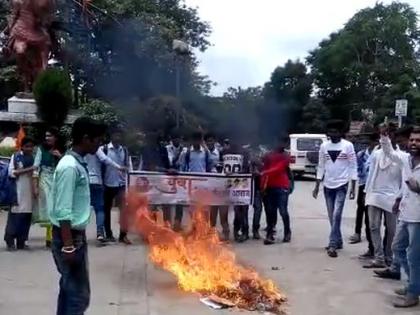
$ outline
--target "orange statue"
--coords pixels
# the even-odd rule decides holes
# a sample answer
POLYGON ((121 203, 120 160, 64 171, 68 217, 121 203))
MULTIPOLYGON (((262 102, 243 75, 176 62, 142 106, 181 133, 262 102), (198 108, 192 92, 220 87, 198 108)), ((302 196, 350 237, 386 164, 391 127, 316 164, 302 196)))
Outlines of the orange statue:
POLYGON ((16 59, 19 73, 23 80, 25 92, 30 92, 33 84, 36 78, 40 72, 46 69, 50 53, 52 49, 54 38, 51 28, 52 23, 54 19, 55 8, 55 4, 54 0, 11 0, 12 12, 10 17, 9 24, 5 32, 8 37, 6 48, 6 55, 14 55, 16 59))

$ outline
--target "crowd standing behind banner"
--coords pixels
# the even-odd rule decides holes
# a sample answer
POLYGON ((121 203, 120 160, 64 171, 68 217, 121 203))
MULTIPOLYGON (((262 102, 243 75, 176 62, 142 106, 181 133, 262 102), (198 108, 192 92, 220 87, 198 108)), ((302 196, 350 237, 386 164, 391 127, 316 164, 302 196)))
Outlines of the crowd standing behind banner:
MULTIPOLYGON (((322 182, 330 225, 329 242, 326 248, 328 256, 335 258, 344 245, 341 229, 341 220, 347 194, 352 199, 356 197, 355 184, 358 179, 357 211, 355 233, 348 241, 352 244, 361 242, 363 216, 368 242, 368 251, 360 255, 360 259, 371 259, 364 267, 373 269, 377 277, 400 280, 402 267, 410 279, 406 287, 395 292, 401 297, 394 302, 395 307, 410 307, 418 304, 420 288, 420 178, 417 173, 420 160, 420 129, 398 129, 393 125, 381 126, 381 140, 374 134, 368 136, 365 148, 356 154, 352 143, 344 139, 343 122, 330 121, 327 130, 329 140, 321 145, 316 185, 312 194, 316 199, 322 182), (382 217, 385 218, 385 236, 381 236, 382 217)), ((173 134, 169 143, 156 133, 146 135, 146 143, 136 158, 136 171, 142 171, 136 180, 139 189, 150 190, 147 172, 156 172, 154 176, 164 176, 169 186, 184 185, 183 176, 189 178, 197 176, 212 178, 224 178, 225 182, 213 180, 213 188, 222 195, 241 185, 241 180, 248 184, 252 174, 253 188, 253 208, 252 237, 260 240, 260 221, 264 204, 267 226, 264 244, 269 245, 276 243, 277 210, 283 220, 283 242, 290 242, 292 234, 288 205, 288 199, 294 188, 293 177, 291 173, 286 138, 282 137, 277 147, 271 152, 262 155, 256 144, 245 148, 239 143, 225 138, 220 146, 214 136, 210 134, 204 138, 200 132, 195 132, 184 142, 180 135, 173 134)), ((4 239, 9 250, 25 249, 29 231, 30 221, 40 223, 47 228, 46 245, 51 247, 51 220, 55 225, 55 239, 64 242, 59 230, 60 210, 54 205, 52 197, 59 203, 63 202, 57 194, 57 187, 53 185, 54 180, 60 182, 56 168, 65 151, 59 145, 58 132, 53 128, 46 132, 43 144, 36 149, 35 159, 32 154, 34 142, 28 138, 23 139, 21 150, 12 156, 9 166, 9 175, 16 190, 9 214, 4 239)), ((113 128, 110 142, 101 146, 93 155, 91 149, 95 146, 76 132, 79 148, 83 152, 83 156, 71 151, 60 165, 66 169, 72 169, 75 160, 77 165, 87 171, 90 199, 83 195, 86 187, 80 185, 81 203, 88 200, 96 213, 97 244, 103 246, 115 240, 111 226, 111 209, 115 204, 120 210, 120 228, 119 241, 127 245, 132 243, 127 237, 127 224, 124 213, 127 174, 133 167, 129 152, 123 143, 123 131, 113 128)), ((151 199, 151 210, 162 211, 164 221, 176 231, 182 230, 184 210, 188 214, 189 204, 159 201, 151 199)), ((221 199, 209 207, 209 223, 216 228, 218 216, 222 227, 221 241, 230 240, 229 205, 225 200, 221 199)), ((246 242, 249 238, 248 205, 234 203, 233 236, 236 242, 246 242)), ((55 248, 55 255, 59 269, 63 263, 59 248, 55 248)), ((78 233, 80 244, 85 249, 86 240, 83 233, 78 233)), ((95 122, 87 121, 86 126, 96 138, 99 134, 89 129, 95 122)), ((86 227, 85 212, 77 212, 86 227)), ((247 193, 251 194, 250 186, 244 185, 247 193)), ((73 247, 63 245, 66 250, 73 251, 73 247)))

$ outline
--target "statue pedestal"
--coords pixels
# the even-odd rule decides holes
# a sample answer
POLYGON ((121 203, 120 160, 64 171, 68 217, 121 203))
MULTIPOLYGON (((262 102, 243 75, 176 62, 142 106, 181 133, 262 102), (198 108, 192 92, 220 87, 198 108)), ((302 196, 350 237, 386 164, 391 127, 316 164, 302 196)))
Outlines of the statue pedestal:
POLYGON ((11 113, 32 114, 36 114, 37 112, 37 107, 34 99, 32 98, 21 98, 14 96, 12 98, 8 99, 8 112, 11 113))
MULTIPOLYGON (((4 121, 20 123, 42 123, 41 119, 37 116, 37 108, 36 103, 34 99, 30 97, 20 97, 19 95, 11 97, 8 101, 8 111, 0 111, 0 121, 4 121)), ((67 118, 65 124, 72 124, 78 117, 78 115, 74 113, 70 113, 67 118)))

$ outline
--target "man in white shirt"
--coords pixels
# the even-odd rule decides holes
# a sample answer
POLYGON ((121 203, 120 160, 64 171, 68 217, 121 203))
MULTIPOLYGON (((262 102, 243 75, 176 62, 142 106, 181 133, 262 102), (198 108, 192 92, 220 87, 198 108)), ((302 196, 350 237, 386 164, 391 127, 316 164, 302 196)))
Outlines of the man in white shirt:
MULTIPOLYGON (((370 160, 370 169, 366 183, 366 204, 368 207, 368 213, 372 240, 374 248, 374 260, 369 264, 363 267, 373 269, 386 267, 386 262, 392 263, 392 243, 395 233, 397 222, 397 216, 393 211, 393 207, 401 189, 402 183, 402 170, 400 166, 385 155, 382 147, 372 153, 370 160), (382 242, 381 230, 382 216, 384 216, 386 229, 387 233, 386 242, 382 242)), ((392 144, 396 151, 395 152, 403 158, 409 154, 402 151, 395 145, 395 136, 396 126, 392 126, 392 132, 390 133, 392 144)))
POLYGON ((381 145, 386 156, 399 165, 402 169, 403 181, 401 193, 402 198, 397 198, 394 208, 395 211, 400 211, 399 217, 399 221, 392 247, 396 259, 401 265, 409 277, 408 286, 394 292, 399 296, 394 302, 394 306, 398 308, 406 308, 415 306, 419 304, 420 288, 420 128, 414 128, 410 137, 409 146, 410 156, 400 154, 394 149, 388 136, 388 127, 381 127, 381 145))
POLYGON ((343 248, 343 242, 341 230, 341 220, 348 188, 349 182, 351 182, 350 195, 350 199, 355 199, 355 187, 358 177, 356 156, 353 144, 348 141, 343 139, 342 127, 345 123, 338 121, 330 121, 327 126, 327 134, 330 140, 321 145, 319 153, 319 161, 317 173, 317 181, 313 193, 314 198, 318 198, 320 184, 323 180, 324 192, 331 229, 329 244, 326 248, 329 256, 333 258, 338 257, 337 250, 343 248))

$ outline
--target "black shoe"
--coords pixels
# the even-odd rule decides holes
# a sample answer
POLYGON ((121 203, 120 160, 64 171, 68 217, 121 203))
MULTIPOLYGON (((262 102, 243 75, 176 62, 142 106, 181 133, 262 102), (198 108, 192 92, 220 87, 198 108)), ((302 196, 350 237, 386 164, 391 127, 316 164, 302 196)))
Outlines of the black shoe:
POLYGON ((117 242, 117 241, 114 236, 109 236, 111 237, 108 237, 105 239, 107 243, 108 242, 114 243, 117 242))
POLYGON ((119 243, 122 243, 126 245, 132 245, 132 243, 128 238, 127 236, 123 236, 125 237, 120 237, 119 239, 119 243))
POLYGON ((375 275, 376 276, 383 279, 400 280, 401 280, 401 274, 397 272, 395 272, 388 268, 387 268, 383 270, 376 270, 374 271, 375 275))
POLYGON ((379 263, 375 261, 370 262, 372 263, 363 266, 364 269, 382 269, 386 267, 387 266, 383 263, 379 263))
POLYGON ((269 237, 268 235, 264 241, 264 245, 271 245, 275 244, 275 239, 273 235, 269 235, 269 237))
POLYGON ((235 241, 238 243, 242 243, 246 241, 247 239, 248 238, 244 235, 235 235, 235 241))
POLYGON ((283 240, 283 243, 290 243, 291 239, 291 232, 287 233, 286 233, 283 240))
POLYGON ((14 243, 6 243, 6 247, 7 251, 11 252, 16 251, 16 247, 14 243))
POLYGON ((368 259, 372 259, 374 258, 374 254, 369 250, 363 254, 359 255, 358 258, 362 260, 368 259))
POLYGON ((327 253, 329 257, 333 258, 337 258, 338 256, 337 251, 333 248, 329 248, 327 253))
POLYGON ((18 242, 16 247, 18 251, 19 250, 29 250, 29 246, 24 243, 26 242, 18 242))
POLYGON ((256 240, 260 240, 261 238, 260 234, 258 230, 257 230, 253 232, 253 239, 256 240))

